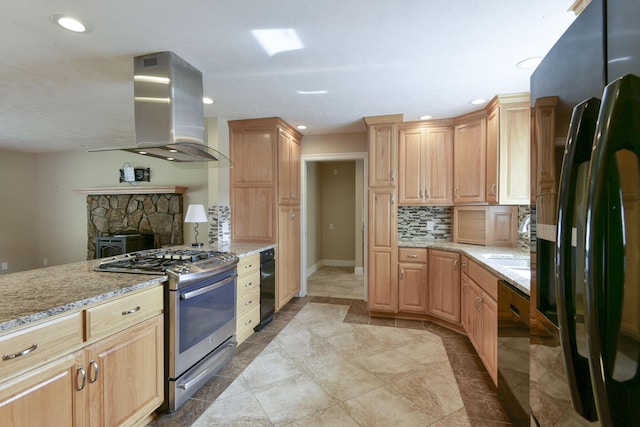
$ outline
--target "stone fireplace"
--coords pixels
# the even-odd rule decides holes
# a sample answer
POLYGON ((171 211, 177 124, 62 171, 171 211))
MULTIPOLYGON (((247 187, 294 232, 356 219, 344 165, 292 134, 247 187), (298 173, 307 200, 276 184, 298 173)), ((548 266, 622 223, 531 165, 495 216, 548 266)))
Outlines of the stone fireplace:
POLYGON ((74 189, 77 193, 87 194, 87 259, 95 259, 96 238, 100 237, 126 233, 136 233, 153 234, 156 247, 183 244, 183 194, 188 187, 165 186, 161 187, 143 186, 145 187, 109 187, 85 189, 74 189))

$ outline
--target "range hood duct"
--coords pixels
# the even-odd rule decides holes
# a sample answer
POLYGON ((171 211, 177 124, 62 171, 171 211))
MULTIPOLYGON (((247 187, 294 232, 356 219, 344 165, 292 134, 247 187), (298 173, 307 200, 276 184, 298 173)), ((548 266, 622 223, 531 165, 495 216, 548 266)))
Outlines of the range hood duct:
MULTIPOLYGON (((233 167, 232 162, 224 155, 204 143, 204 118, 202 73, 172 52, 166 51, 134 57, 134 90, 136 147, 116 149, 123 151, 154 157, 176 162, 211 162, 211 167, 233 167)), ((112 149, 92 151, 111 151, 112 149)))

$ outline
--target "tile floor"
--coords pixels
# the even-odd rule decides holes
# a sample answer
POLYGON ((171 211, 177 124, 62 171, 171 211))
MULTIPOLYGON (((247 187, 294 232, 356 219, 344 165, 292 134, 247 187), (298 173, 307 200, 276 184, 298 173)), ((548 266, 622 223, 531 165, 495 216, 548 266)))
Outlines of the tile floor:
POLYGON ((324 266, 307 278, 307 294, 310 296, 317 296, 356 299, 364 299, 364 275, 357 275, 353 274, 353 267, 338 267, 324 266))
POLYGON ((505 426, 510 424, 497 399, 495 388, 467 338, 432 322, 369 318, 365 301, 331 296, 309 296, 304 298, 296 298, 276 314, 273 321, 238 347, 238 354, 230 364, 173 414, 160 416, 150 425, 157 426, 449 426, 505 426))

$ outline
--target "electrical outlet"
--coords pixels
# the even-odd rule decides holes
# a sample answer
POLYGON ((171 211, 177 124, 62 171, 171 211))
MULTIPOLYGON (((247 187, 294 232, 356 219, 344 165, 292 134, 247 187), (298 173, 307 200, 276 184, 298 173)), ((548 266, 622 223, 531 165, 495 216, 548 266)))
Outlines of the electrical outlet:
POLYGON ((434 229, 434 221, 430 220, 428 220, 427 223, 427 230, 429 231, 433 231, 434 229))
POLYGON ((334 229, 334 226, 331 222, 329 225, 329 229, 332 230, 334 229))
POLYGON ((6 262, 2 262, 1 266, 1 270, 7 270, 8 268, 8 263, 6 262))
POLYGON ((48 260, 47 258, 43 258, 43 265, 46 266, 48 265, 48 260))

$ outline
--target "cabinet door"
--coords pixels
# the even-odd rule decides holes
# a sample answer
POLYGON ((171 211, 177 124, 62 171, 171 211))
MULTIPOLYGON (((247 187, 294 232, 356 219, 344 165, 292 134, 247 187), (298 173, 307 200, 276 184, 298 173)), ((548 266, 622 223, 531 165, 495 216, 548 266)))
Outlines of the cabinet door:
POLYGON ((529 204, 530 198, 530 115, 529 102, 520 102, 522 103, 506 104, 500 107, 499 168, 499 177, 498 200, 500 204, 519 205, 529 204))
POLYGON ((399 276, 398 283, 398 311, 403 312, 422 314, 427 314, 427 294, 428 290, 427 283, 427 264, 423 263, 399 263, 398 272, 399 276))
POLYGON ((385 123, 383 124, 374 124, 369 126, 369 146, 368 150, 369 156, 369 187, 396 187, 397 159, 397 125, 394 123, 385 123))
POLYGON ((152 412, 162 404, 164 396, 163 315, 159 315, 102 340, 86 349, 87 370, 89 399, 89 410, 90 426, 114 426, 134 422, 152 412))
POLYGON ((498 364, 497 350, 498 330, 498 309, 497 302, 487 294, 483 294, 481 308, 482 326, 481 352, 480 357, 482 358, 487 370, 496 385, 497 384, 498 364))
POLYGON ((487 134, 486 165, 486 199, 488 203, 493 204, 498 203, 498 181, 499 141, 499 134, 500 124, 499 107, 497 107, 489 111, 487 118, 487 134))
POLYGON ((279 208, 279 236, 278 255, 276 258, 276 281, 277 279, 276 291, 277 311, 281 308, 295 296, 299 292, 300 286, 300 265, 299 261, 300 247, 300 209, 296 207, 288 207, 284 206, 279 208))
POLYGON ((17 378, 0 385, 0 421, 3 426, 84 426, 84 395, 82 373, 82 351, 58 359, 17 378))
POLYGON ((453 140, 452 129, 449 127, 438 127, 436 128, 429 128, 426 133, 425 156, 426 161, 423 162, 424 172, 426 176, 426 200, 428 204, 434 204, 453 205, 453 140))
POLYGON ((230 176, 232 185, 247 185, 251 186, 262 185, 273 185, 276 179, 275 160, 276 147, 272 129, 264 128, 258 128, 254 129, 231 129, 230 134, 230 160, 234 163, 234 167, 230 169, 230 176))
POLYGON ((242 187, 236 187, 231 189, 231 224, 232 240, 235 242, 253 242, 276 243, 276 230, 274 202, 274 195, 272 187, 254 187, 250 188, 242 187))
POLYGON ((368 284, 368 307, 370 311, 377 311, 393 313, 398 312, 398 296, 396 267, 397 261, 396 238, 397 210, 394 202, 395 194, 393 189, 379 191, 369 190, 369 221, 368 284))
POLYGON ((424 165, 423 148, 424 139, 423 141, 424 131, 421 129, 400 129, 398 145, 399 159, 399 183, 398 188, 399 204, 416 205, 424 203, 425 199, 425 178, 423 174, 424 165))
POLYGON ((300 202, 300 146, 298 141, 290 134, 279 128, 278 135, 278 175, 279 203, 284 204, 294 204, 300 202))
POLYGON ((429 249, 429 301, 430 311, 432 315, 453 323, 460 323, 461 302, 460 299, 460 258, 459 253, 429 249))
POLYGON ((483 118, 455 126, 454 143, 454 203, 480 203, 485 202, 486 136, 486 120, 483 118))

